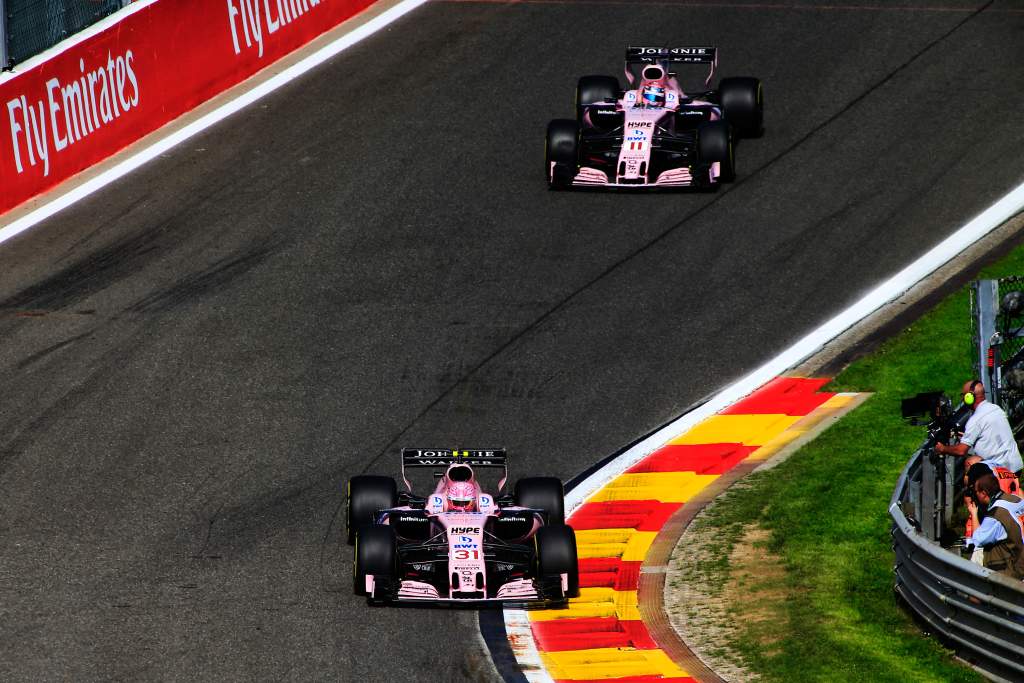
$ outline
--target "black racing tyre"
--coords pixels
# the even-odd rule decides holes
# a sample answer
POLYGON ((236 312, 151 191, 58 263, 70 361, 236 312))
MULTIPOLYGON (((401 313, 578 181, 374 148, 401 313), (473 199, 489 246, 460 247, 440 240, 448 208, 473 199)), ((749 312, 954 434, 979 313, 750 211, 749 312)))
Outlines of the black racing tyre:
POLYGON ((724 117, 734 128, 738 136, 745 137, 760 137, 763 133, 763 113, 764 101, 763 88, 760 79, 749 77, 722 78, 719 87, 720 102, 722 106, 724 117))
POLYGON ((563 573, 568 573, 568 590, 565 597, 577 597, 579 593, 579 572, 577 554, 576 538, 573 530, 569 525, 559 524, 540 528, 535 536, 535 545, 538 574, 541 578, 552 578, 563 573))
POLYGON ((353 567, 353 590, 356 595, 366 595, 366 576, 370 575, 394 578, 397 574, 397 538, 394 530, 388 525, 362 525, 356 534, 353 567))
POLYGON ((725 119, 706 123, 698 127, 698 154, 701 160, 709 163, 717 161, 721 164, 720 181, 729 183, 735 179, 734 143, 730 124, 725 119))
POLYGON ((348 483, 346 525, 347 541, 350 545, 354 542, 356 532, 362 525, 375 523, 374 516, 377 511, 397 506, 397 486, 395 480, 390 477, 373 475, 360 475, 350 479, 348 483))
POLYGON ((547 129, 545 150, 546 154, 545 172, 548 179, 549 185, 552 189, 565 189, 571 186, 572 180, 578 171, 579 161, 579 146, 580 126, 576 121, 565 119, 557 119, 550 122, 547 129))
POLYGON ((618 79, 614 76, 594 75, 587 75, 579 79, 576 91, 576 111, 578 120, 582 120, 585 106, 590 104, 604 102, 608 100, 617 100, 620 96, 621 92, 618 79))
POLYGON ((555 525, 564 524, 564 487, 559 479, 551 477, 530 477, 521 479, 516 483, 514 491, 514 498, 516 505, 546 511, 548 525, 555 525))

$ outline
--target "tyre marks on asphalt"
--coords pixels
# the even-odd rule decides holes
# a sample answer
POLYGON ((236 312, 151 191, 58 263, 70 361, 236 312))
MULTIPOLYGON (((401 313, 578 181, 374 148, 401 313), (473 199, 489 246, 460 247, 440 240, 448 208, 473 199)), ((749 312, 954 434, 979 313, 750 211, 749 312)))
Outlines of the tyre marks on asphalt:
POLYGON ((653 637, 641 615, 638 594, 643 563, 654 540, 672 516, 718 478, 742 462, 764 459, 811 428, 807 417, 821 408, 849 399, 845 395, 819 391, 828 379, 779 378, 667 443, 598 490, 570 515, 568 522, 576 531, 580 570, 580 596, 561 609, 535 610, 512 615, 506 619, 527 628, 509 628, 510 641, 526 677, 531 680, 644 682, 642 681, 695 681, 653 637), (529 660, 535 650, 540 664, 529 660))

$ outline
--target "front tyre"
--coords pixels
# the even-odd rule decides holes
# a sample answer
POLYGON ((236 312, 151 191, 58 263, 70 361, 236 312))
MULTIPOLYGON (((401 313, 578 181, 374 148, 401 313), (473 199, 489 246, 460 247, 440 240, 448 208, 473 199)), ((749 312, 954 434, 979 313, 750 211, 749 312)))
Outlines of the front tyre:
POLYGON ((551 189, 562 190, 570 187, 579 167, 579 148, 580 126, 576 121, 565 119, 557 119, 550 122, 547 129, 545 150, 546 154, 546 163, 545 170, 551 189))
POLYGON ((723 182, 732 182, 735 178, 734 143, 730 123, 726 120, 719 120, 702 124, 698 129, 698 155, 702 161, 707 163, 720 162, 720 171, 719 180, 723 182))
POLYGON ((760 79, 749 77, 722 78, 719 87, 720 102, 722 106, 724 117, 734 128, 740 137, 760 137, 763 133, 763 115, 764 101, 763 88, 760 79))
POLYGON ((348 484, 347 497, 346 531, 348 544, 354 544, 356 532, 362 525, 374 524, 376 521, 374 517, 379 510, 389 509, 397 506, 397 484, 391 477, 372 475, 360 475, 350 479, 348 484))
POLYGON ((563 524, 541 527, 534 538, 536 554, 538 577, 542 580, 554 580, 564 573, 568 575, 568 589, 565 594, 566 598, 578 597, 579 593, 579 572, 577 554, 576 537, 572 528, 563 524))
POLYGON ((397 538, 394 530, 388 525, 365 525, 360 528, 356 535, 353 565, 353 590, 356 595, 368 595, 366 588, 366 577, 371 574, 379 582, 396 579, 398 572, 397 538))

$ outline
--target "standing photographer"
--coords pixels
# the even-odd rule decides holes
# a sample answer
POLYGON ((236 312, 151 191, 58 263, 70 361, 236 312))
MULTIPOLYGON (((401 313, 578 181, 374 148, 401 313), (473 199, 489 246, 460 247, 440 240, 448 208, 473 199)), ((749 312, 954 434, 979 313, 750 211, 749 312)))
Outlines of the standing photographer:
POLYGON ((968 499, 968 509, 974 531, 970 538, 971 543, 984 549, 984 566, 1019 580, 1024 580, 1024 501, 1019 497, 1007 494, 1001 490, 997 478, 987 473, 976 481, 974 499, 968 499), (979 520, 979 506, 988 508, 984 518, 979 520))
POLYGON ((963 436, 958 444, 951 446, 939 443, 934 446, 937 453, 965 457, 972 452, 987 461, 993 462, 1015 473, 1019 473, 1024 465, 1005 412, 997 405, 986 401, 984 386, 980 380, 972 380, 965 383, 963 389, 963 402, 970 408, 972 413, 966 424, 963 436))

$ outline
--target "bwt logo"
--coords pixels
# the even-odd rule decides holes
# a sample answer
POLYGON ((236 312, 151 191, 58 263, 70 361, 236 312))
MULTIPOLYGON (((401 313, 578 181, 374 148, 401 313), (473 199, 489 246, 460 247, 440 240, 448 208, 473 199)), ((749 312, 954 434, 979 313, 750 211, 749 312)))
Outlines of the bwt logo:
POLYGON ((139 81, 133 66, 134 55, 131 49, 116 57, 108 53, 107 61, 87 70, 84 59, 79 60, 80 77, 64 85, 56 78, 51 78, 45 82, 46 96, 32 104, 24 94, 6 102, 11 134, 12 150, 16 168, 19 175, 24 171, 23 154, 31 166, 43 163, 43 175, 47 177, 50 167, 49 151, 51 139, 55 151, 60 152, 112 122, 140 104, 139 81))
POLYGON ((246 47, 251 48, 255 42, 258 48, 258 56, 262 57, 264 53, 264 26, 268 35, 274 34, 282 27, 293 22, 319 4, 323 0, 261 0, 226 0, 228 15, 234 51, 236 55, 241 52, 238 30, 239 23, 242 29, 242 35, 246 47))

